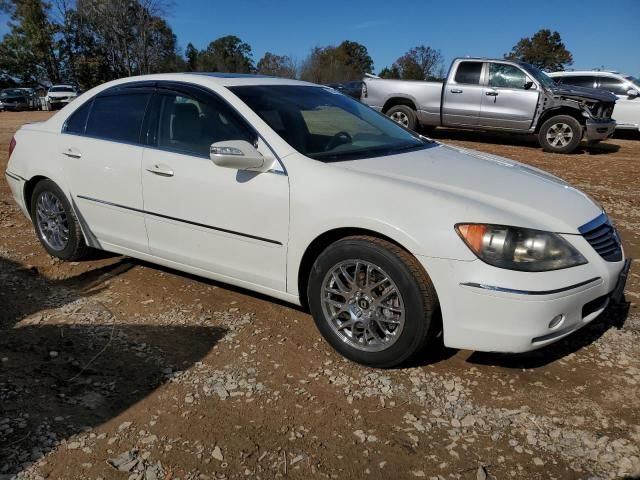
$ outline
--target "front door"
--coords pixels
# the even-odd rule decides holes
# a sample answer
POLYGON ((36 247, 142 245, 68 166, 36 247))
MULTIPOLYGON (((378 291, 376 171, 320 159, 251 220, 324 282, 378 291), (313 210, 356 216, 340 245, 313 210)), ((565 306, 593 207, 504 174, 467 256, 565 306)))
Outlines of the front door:
POLYGON ((141 165, 143 149, 139 137, 145 112, 152 94, 150 89, 113 88, 99 94, 76 110, 66 122, 63 134, 60 138, 59 151, 65 166, 70 196, 83 228, 91 244, 107 250, 117 247, 144 253, 149 252, 143 212, 143 202, 141 186, 141 165))
POLYGON ((479 61, 462 61, 459 62, 453 79, 448 79, 444 86, 442 113, 442 121, 444 126, 453 125, 477 125, 482 99, 483 89, 482 84, 483 62, 479 61))
POLYGON ((524 71, 513 65, 494 62, 490 62, 487 82, 482 97, 482 103, 480 111, 479 125, 487 127, 521 130, 528 130, 531 126, 538 105, 539 92, 535 83, 528 77, 524 71))
POLYGON ((168 85, 159 89, 154 99, 150 127, 150 147, 143 152, 142 173, 146 222, 151 255, 213 273, 222 280, 235 279, 280 291, 286 290, 286 255, 289 215, 289 183, 285 172, 278 170, 260 173, 217 167, 209 157, 209 148, 212 143, 227 140, 246 140, 257 145, 265 154, 268 147, 257 142, 257 135, 234 110, 214 94, 184 86, 168 85))

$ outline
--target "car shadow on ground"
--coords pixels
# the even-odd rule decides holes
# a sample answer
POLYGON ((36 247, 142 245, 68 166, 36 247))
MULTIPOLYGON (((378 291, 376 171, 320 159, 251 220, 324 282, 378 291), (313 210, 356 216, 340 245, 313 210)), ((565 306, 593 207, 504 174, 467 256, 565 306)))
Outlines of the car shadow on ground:
POLYGON ((167 381, 168 370, 184 370, 202 359, 226 333, 225 328, 156 326, 136 324, 134 320, 116 318, 106 304, 92 297, 104 290, 106 281, 132 268, 136 264, 125 258, 107 267, 102 267, 63 281, 53 281, 43 278, 35 268, 27 269, 0 256, 0 406, 0 476, 21 472, 29 463, 40 458, 64 439, 106 422, 133 406, 167 381))
MULTIPOLYGON (((541 150, 536 136, 528 134, 513 133, 505 132, 493 132, 470 130, 462 130, 443 128, 437 128, 434 130, 427 131, 423 134, 433 139, 445 142, 449 140, 456 140, 489 144, 498 144, 515 146, 541 150)), ((570 155, 586 153, 592 155, 608 154, 617 152, 621 147, 618 145, 604 142, 589 146, 583 141, 570 155)))
POLYGON ((629 313, 630 304, 626 302, 619 304, 610 304, 602 314, 588 325, 557 342, 537 350, 520 354, 511 354, 474 352, 467 358, 467 362, 482 365, 489 365, 517 369, 529 369, 542 367, 565 357, 594 343, 611 328, 622 329, 629 313))

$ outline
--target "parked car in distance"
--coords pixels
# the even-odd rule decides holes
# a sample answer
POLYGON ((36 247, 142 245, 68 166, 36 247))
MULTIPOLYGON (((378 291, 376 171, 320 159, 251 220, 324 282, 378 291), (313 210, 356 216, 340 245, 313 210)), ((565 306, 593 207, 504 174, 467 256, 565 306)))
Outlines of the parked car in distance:
POLYGON ((45 100, 50 110, 55 110, 63 107, 78 96, 75 87, 68 85, 52 85, 49 89, 46 95, 45 100))
POLYGON ((632 76, 624 75, 617 72, 599 71, 567 71, 550 73, 549 76, 561 85, 573 85, 581 87, 597 88, 608 91, 618 97, 612 115, 616 122, 616 129, 628 129, 640 131, 640 80, 632 76))
POLYGON ((20 111, 29 109, 29 102, 26 94, 21 88, 8 88, 0 90, 0 111, 20 111))
POLYGON ((334 83, 327 85, 337 90, 358 100, 360 100, 362 89, 363 82, 360 80, 343 83, 334 83))
POLYGON ((23 91, 26 98, 28 105, 29 110, 36 110, 40 109, 41 104, 40 103, 40 99, 35 89, 31 88, 26 88, 22 87, 18 89, 23 91))
POLYGON ((545 346, 581 328, 602 313, 611 299, 620 300, 629 267, 618 236, 603 209, 588 196, 550 174, 504 158, 440 144, 405 129, 361 103, 329 88, 295 80, 234 74, 162 74, 116 80, 94 88, 44 122, 26 124, 12 138, 6 176, 16 203, 33 223, 40 242, 50 255, 66 260, 80 259, 92 246, 228 283, 308 307, 320 331, 335 349, 354 361, 379 367, 399 365, 440 335, 448 347, 487 351, 522 352, 545 346))
POLYGON ((574 150, 583 138, 592 143, 608 138, 615 131, 615 121, 610 117, 617 97, 607 92, 584 88, 559 86, 543 72, 534 66, 518 61, 475 58, 458 58, 453 61, 445 83, 398 80, 388 80, 368 77, 364 79, 362 102, 387 115, 409 129, 443 126, 456 128, 523 132, 537 135, 540 144, 544 150, 557 153, 568 153, 574 150))

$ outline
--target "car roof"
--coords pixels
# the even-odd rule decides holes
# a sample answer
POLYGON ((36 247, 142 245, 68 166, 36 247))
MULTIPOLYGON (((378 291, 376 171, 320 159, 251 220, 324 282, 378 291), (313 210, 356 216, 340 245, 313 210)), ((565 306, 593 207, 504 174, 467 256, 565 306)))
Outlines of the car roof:
POLYGON ((124 78, 110 82, 109 85, 126 84, 126 83, 146 81, 165 81, 192 82, 196 84, 213 84, 226 87, 257 85, 296 85, 317 86, 319 85, 304 81, 285 78, 253 74, 226 73, 212 72, 181 72, 177 73, 151 74, 124 78))

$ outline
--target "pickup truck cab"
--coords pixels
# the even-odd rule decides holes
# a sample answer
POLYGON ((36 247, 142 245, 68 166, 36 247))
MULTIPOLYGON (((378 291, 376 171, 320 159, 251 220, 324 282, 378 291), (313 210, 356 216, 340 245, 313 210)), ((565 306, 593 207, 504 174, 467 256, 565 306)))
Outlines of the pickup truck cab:
POLYGON ((608 91, 615 95, 617 99, 613 114, 617 124, 616 129, 622 129, 640 131, 640 80, 632 76, 621 74, 617 72, 599 71, 565 71, 550 73, 550 77, 559 84, 597 88, 608 91))
POLYGON ((558 85, 548 76, 536 67, 520 61, 473 58, 458 58, 453 61, 445 83, 433 82, 390 80, 368 77, 364 79, 362 102, 385 114, 410 129, 442 126, 468 129, 497 130, 536 134, 543 149, 556 153, 568 153, 574 150, 583 138, 592 144, 605 139, 613 134, 616 124, 611 115, 617 98, 609 92, 594 89, 558 85))

